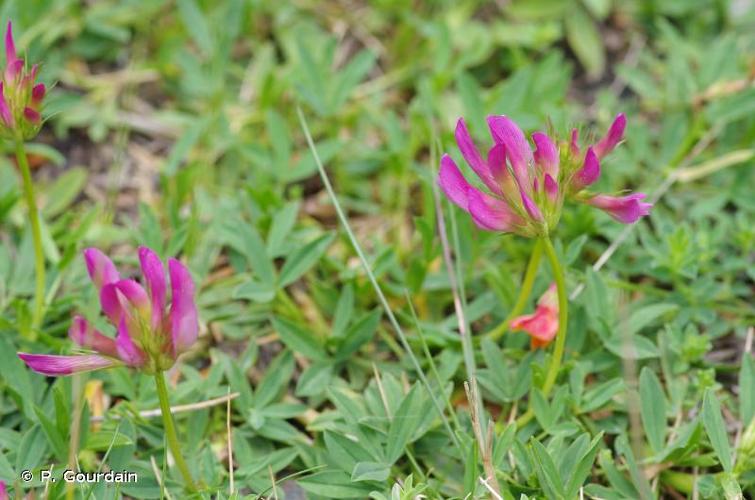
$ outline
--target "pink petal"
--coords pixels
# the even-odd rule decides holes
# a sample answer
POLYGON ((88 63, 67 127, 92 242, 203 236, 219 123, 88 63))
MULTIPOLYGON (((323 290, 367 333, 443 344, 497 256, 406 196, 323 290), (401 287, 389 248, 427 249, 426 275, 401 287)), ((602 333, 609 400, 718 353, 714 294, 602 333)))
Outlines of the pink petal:
POLYGON ((470 135, 463 119, 459 118, 455 131, 455 138, 460 151, 465 160, 476 174, 491 191, 500 195, 500 188, 493 176, 489 167, 481 157, 470 135))
POLYGON ((69 356, 32 354, 19 352, 18 355, 20 359, 26 363, 28 367, 37 372, 49 376, 60 376, 69 375, 74 373, 112 367, 116 365, 117 361, 97 355, 81 355, 69 356))
POLYGON ((35 104, 39 104, 43 99, 46 93, 46 88, 44 83, 40 83, 35 85, 32 89, 32 102, 35 104))
POLYGON ((558 312, 559 314, 557 291, 555 283, 550 285, 546 291, 540 298, 534 314, 520 316, 514 319, 511 324, 512 331, 526 331, 532 338, 532 343, 533 347, 541 347, 547 345, 556 336, 558 329, 558 312))
POLYGON ((536 146, 534 157, 535 162, 545 173, 549 174, 553 177, 557 177, 559 170, 559 154, 558 149, 553 141, 545 134, 541 132, 532 133, 532 139, 536 146))
POLYGON ((475 223, 482 229, 492 231, 513 232, 522 221, 511 209, 506 202, 493 197, 471 187, 468 192, 469 206, 469 211, 475 223))
POLYGON ((600 177, 600 163, 597 155, 591 146, 587 151, 584 162, 583 167, 575 173, 572 183, 576 190, 580 190, 594 183, 600 177))
POLYGON ((27 120, 33 124, 39 124, 41 121, 41 116, 38 112, 33 109, 29 107, 25 107, 23 111, 24 115, 27 120))
POLYGON ((146 362, 146 354, 134 343, 133 338, 139 332, 130 331, 127 320, 124 316, 118 324, 116 339, 116 345, 118 357, 128 365, 134 367, 140 367, 146 362))
POLYGON ((523 204, 526 211, 530 217, 534 220, 539 222, 544 220, 543 216, 540 210, 533 200, 522 190, 520 192, 523 204))
POLYGON ((544 177, 544 186, 546 194, 551 202, 555 201, 558 196, 558 185, 556 181, 550 176, 547 172, 544 177))
POLYGON ((549 287, 538 300, 538 306, 548 307, 556 313, 558 312, 558 298, 557 287, 555 283, 551 283, 549 287))
POLYGON ((69 337, 76 343, 82 347, 94 350, 102 354, 112 357, 118 357, 115 340, 102 334, 91 325, 81 316, 75 316, 69 330, 69 337))
POLYGON ((83 251, 88 272, 90 277, 99 290, 105 285, 117 281, 121 278, 113 262, 99 250, 95 248, 88 248, 83 251))
POLYGON ((24 67, 24 61, 21 59, 17 59, 7 65, 5 71, 5 78, 7 82, 14 82, 15 85, 16 79, 21 73, 24 67))
POLYGON ((571 132, 571 137, 569 147, 571 153, 574 157, 578 157, 580 154, 580 149, 578 143, 578 137, 579 133, 577 128, 573 128, 571 132))
POLYGON ((142 271, 144 275, 152 305, 152 329, 157 330, 162 323, 162 317, 166 300, 166 289, 165 270, 161 260, 153 250, 142 246, 138 251, 142 271))
POLYGON ((639 201, 647 196, 643 193, 637 193, 621 197, 616 197, 605 195, 597 195, 591 198, 587 203, 603 210, 616 220, 623 223, 628 224, 636 222, 641 217, 648 215, 652 204, 639 201))
POLYGON ((444 193, 449 200, 464 210, 468 210, 467 190, 471 187, 464 177, 451 157, 447 155, 443 155, 441 159, 439 172, 438 183, 444 193))
POLYGON ((105 315, 110 319, 111 323, 117 326, 124 315, 124 306, 122 296, 115 283, 108 283, 101 288, 100 295, 100 300, 101 308, 105 315))
POLYGON ((3 86, 2 82, 0 82, 0 118, 7 127, 13 127, 14 121, 13 116, 4 95, 3 86))
POLYGON ((612 151, 621 140, 622 140, 626 125, 626 118, 624 114, 620 113, 615 118, 607 133, 595 146, 595 152, 600 159, 612 151))
POLYGON ((487 119, 490 130, 493 137, 496 142, 502 144, 506 147, 506 154, 512 166, 515 177, 520 186, 530 186, 529 178, 528 165, 533 162, 533 156, 528 142, 524 134, 514 121, 503 115, 498 116, 489 116, 487 119))
POLYGON ((554 339, 558 330, 558 314, 547 308, 538 306, 534 314, 520 316, 514 319, 511 324, 512 331, 526 331, 532 338, 533 347, 544 346, 554 339))
POLYGON ((190 273, 186 267, 177 260, 169 259, 168 264, 172 293, 170 315, 171 329, 174 351, 176 355, 189 349, 197 339, 198 333, 198 316, 194 299, 195 287, 190 273))
POLYGON ((151 307, 149 297, 146 292, 140 284, 134 280, 130 279, 123 279, 115 283, 117 290, 121 293, 128 303, 131 306, 137 310, 143 318, 148 319, 151 315, 151 307))
POLYGON ((5 482, 1 480, 0 481, 0 500, 9 500, 9 498, 5 482))
POLYGON ((7 27, 5 38, 6 65, 8 66, 17 60, 17 56, 13 37, 12 32, 12 24, 9 20, 7 27))
POLYGON ((496 144, 488 151, 488 165, 492 176, 499 185, 504 185, 510 181, 510 174, 506 166, 506 147, 502 144, 496 144))

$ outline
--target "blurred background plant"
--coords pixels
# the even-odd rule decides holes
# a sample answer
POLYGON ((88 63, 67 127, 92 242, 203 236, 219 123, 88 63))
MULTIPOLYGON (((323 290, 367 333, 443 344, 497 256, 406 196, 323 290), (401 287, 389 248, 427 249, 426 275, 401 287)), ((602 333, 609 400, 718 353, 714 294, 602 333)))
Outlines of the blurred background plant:
MULTIPOLYGON (((504 319, 514 303, 531 247, 529 241, 481 233, 450 207, 443 208, 461 292, 461 312, 474 337, 474 367, 487 417, 495 422, 491 455, 504 498, 593 496, 602 498, 725 497, 754 494, 752 429, 755 364, 752 359, 754 214, 755 6, 749 0, 604 0, 422 1, 122 0, 3 0, 0 20, 13 20, 18 51, 31 61, 44 61, 37 78, 50 86, 42 133, 27 147, 38 188, 49 302, 37 339, 21 339, 31 326, 34 283, 32 241, 11 143, 0 159, 0 479, 14 488, 45 488, 39 481, 19 482, 20 471, 45 469, 75 457, 81 470, 126 469, 140 473, 138 484, 80 486, 80 495, 160 498, 162 485, 180 498, 180 480, 165 472, 162 434, 154 417, 118 418, 158 407, 150 379, 122 369, 53 381, 24 370, 15 351, 69 353, 66 332, 74 311, 96 318, 98 303, 78 254, 87 245, 109 249, 120 269, 137 271, 133 249, 146 244, 163 256, 182 255, 197 282, 201 327, 199 345, 170 376, 173 405, 213 399, 234 391, 228 447, 225 405, 197 408, 176 415, 192 470, 219 498, 235 494, 304 498, 460 498, 489 496, 462 383, 466 378, 451 282, 440 251, 432 186, 440 151, 451 151, 455 119, 464 115, 476 140, 483 142, 486 114, 509 114, 529 133, 548 122, 563 137, 575 123, 602 132, 619 111, 629 116, 626 140, 605 163, 598 190, 609 192, 629 187, 661 197, 650 217, 628 232, 594 209, 569 206, 554 237, 557 254, 568 266, 567 284, 573 295, 564 370, 549 399, 530 388, 543 382, 546 352, 531 352, 526 334, 507 333, 497 342, 478 339, 504 319), (381 306, 325 191, 295 112, 301 106, 356 238, 445 413, 442 419, 381 306), (518 433, 506 423, 530 406, 536 419, 518 433), (613 242, 622 242, 606 261, 598 260, 613 242)), ((543 265, 528 310, 553 279, 543 265)), ((66 489, 60 480, 47 488, 53 499, 66 489)))

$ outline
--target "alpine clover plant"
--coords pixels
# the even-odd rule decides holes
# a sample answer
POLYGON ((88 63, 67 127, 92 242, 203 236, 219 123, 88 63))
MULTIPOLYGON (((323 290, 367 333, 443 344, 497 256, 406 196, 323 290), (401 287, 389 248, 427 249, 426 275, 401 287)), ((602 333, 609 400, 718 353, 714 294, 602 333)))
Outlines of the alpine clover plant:
POLYGON ((135 280, 122 278, 112 261, 98 249, 88 248, 83 252, 88 273, 98 290, 102 311, 118 332, 114 339, 100 332, 81 316, 74 317, 68 336, 82 348, 94 352, 68 356, 62 355, 32 354, 19 352, 18 356, 33 370, 48 376, 59 376, 117 366, 126 366, 154 376, 168 444, 188 489, 195 490, 191 475, 181 452, 170 409, 164 372, 172 367, 180 354, 187 351, 195 343, 198 333, 198 316, 194 298, 195 288, 190 271, 177 259, 168 259, 168 270, 171 292, 169 308, 167 301, 167 285, 163 263, 154 251, 146 247, 139 247, 138 254, 146 288, 135 280))
MULTIPOLYGON (((591 193, 588 188, 600 178, 600 163, 622 140, 626 124, 625 114, 618 114, 604 137, 583 151, 579 144, 577 128, 572 130, 568 141, 557 141, 542 132, 533 132, 531 139, 535 146, 534 153, 524 133, 513 120, 504 115, 487 117, 487 123, 494 143, 484 158, 474 143, 462 118, 458 120, 455 132, 456 143, 463 157, 484 186, 484 190, 471 185, 450 156, 446 154, 441 157, 438 183, 448 199, 469 214, 476 225, 482 230, 514 234, 537 239, 530 260, 519 296, 507 319, 489 335, 496 339, 510 327, 527 331, 532 336, 533 348, 545 345, 555 337, 555 345, 542 389, 546 397, 555 383, 563 357, 568 317, 568 300, 563 269, 550 239, 550 234, 557 227, 565 199, 585 203, 603 210, 617 221, 627 224, 633 223, 649 213, 651 204, 643 202, 645 195, 641 193, 618 196, 591 193), (534 315, 518 317, 529 297, 543 250, 547 256, 553 271, 556 299, 550 288, 541 299, 534 315)), ((531 408, 516 422, 521 426, 533 417, 531 408)))
POLYGON ((5 65, 0 76, 0 138, 14 144, 16 158, 22 177, 24 194, 29 211, 35 258, 35 296, 32 320, 32 331, 39 327, 43 317, 45 294, 45 267, 39 211, 36 202, 35 192, 24 144, 24 142, 36 136, 42 124, 41 109, 46 92, 44 83, 35 83, 38 69, 36 64, 28 68, 25 60, 18 57, 13 37, 11 24, 9 21, 5 36, 5 65))

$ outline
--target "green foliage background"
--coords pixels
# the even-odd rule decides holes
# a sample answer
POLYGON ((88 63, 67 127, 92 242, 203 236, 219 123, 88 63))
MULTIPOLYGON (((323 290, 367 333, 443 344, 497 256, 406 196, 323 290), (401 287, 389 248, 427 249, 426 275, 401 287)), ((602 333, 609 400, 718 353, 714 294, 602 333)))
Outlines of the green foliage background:
MULTIPOLYGON (((180 254, 198 282, 201 340, 173 374, 172 404, 194 403, 236 392, 230 411, 236 496, 291 498, 488 498, 462 383, 466 378, 451 289, 437 233, 433 186, 440 151, 456 154, 452 133, 456 118, 464 116, 479 144, 487 144, 486 114, 508 114, 529 132, 549 126, 562 137, 576 124, 586 138, 601 134, 618 111, 630 118, 625 143, 605 162, 599 190, 613 193, 629 188, 661 196, 651 214, 623 237, 624 227, 588 207, 568 206, 555 238, 571 290, 586 285, 572 303, 564 369, 549 400, 531 387, 542 380, 547 353, 530 351, 526 334, 513 333, 494 343, 484 335, 504 318, 515 300, 532 241, 480 232, 456 209, 443 205, 474 338, 477 378, 487 415, 495 422, 492 454, 504 498, 740 498, 755 492, 755 364, 752 355, 755 219, 753 159, 755 155, 755 9, 749 0, 577 0, 445 1, 103 0, 0 1, 0 21, 13 20, 18 48, 41 65, 41 80, 52 85, 43 132, 31 146, 43 212, 50 304, 40 333, 29 328, 34 256, 18 176, 8 153, 0 161, 0 478, 17 490, 64 498, 65 483, 21 482, 21 470, 64 469, 73 444, 81 470, 124 469, 140 473, 137 485, 80 485, 77 498, 182 496, 180 478, 166 465, 160 421, 136 414, 158 406, 150 378, 120 369, 53 381, 26 370, 15 351, 72 352, 66 333, 74 311, 96 319, 99 302, 87 279, 80 250, 88 245, 108 250, 121 267, 136 272, 135 246, 148 244, 164 257, 180 254), (328 198, 296 117, 300 105, 352 228, 438 399, 460 443, 458 449, 388 320, 328 198), (517 433, 507 422, 531 404, 537 419, 517 433), (623 242, 599 272, 590 267, 617 237, 623 242), (79 443, 70 441, 71 421, 83 400, 79 443), (101 404, 107 405, 104 421, 88 425, 101 404)), ((225 404, 178 414, 179 431, 193 471, 207 487, 204 497, 227 498, 230 490, 225 404)), ((542 266, 531 304, 551 281, 548 266, 542 266)))

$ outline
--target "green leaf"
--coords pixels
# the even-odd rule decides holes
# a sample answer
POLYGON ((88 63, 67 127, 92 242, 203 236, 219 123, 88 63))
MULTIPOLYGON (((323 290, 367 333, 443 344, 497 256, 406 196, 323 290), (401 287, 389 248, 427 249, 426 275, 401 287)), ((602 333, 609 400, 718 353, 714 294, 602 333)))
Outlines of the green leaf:
POLYGON ((48 417, 42 409, 35 405, 34 406, 34 411, 37 417, 39 423, 46 436, 47 440, 58 460, 65 461, 67 457, 67 443, 58 431, 56 424, 48 417))
POLYGON ((623 338, 624 333, 619 333, 604 342, 605 347, 614 354, 623 359, 646 359, 660 357, 660 352, 656 345, 649 339, 641 335, 634 335, 628 339, 623 338))
POLYGON ((253 405, 257 408, 261 408, 268 405, 275 400, 283 393, 291 378, 294 368, 294 360, 290 350, 285 350, 269 364, 262 380, 257 387, 256 392, 253 397, 253 405))
POLYGON ((245 299, 259 303, 267 303, 273 300, 275 296, 276 290, 273 284, 256 281, 249 281, 242 284, 235 289, 233 293, 233 298, 238 299, 245 299))
POLYGON ((639 390, 641 402, 641 416, 644 429, 650 445, 654 452, 658 453, 663 449, 665 440, 666 418, 666 398, 663 391, 662 385, 653 371, 647 367, 644 367, 641 372, 639 380, 639 390))
POLYGON ((282 254, 285 246, 286 240, 295 224, 300 205, 298 201, 287 203, 282 209, 278 210, 273 218, 267 239, 267 249, 270 256, 276 257, 282 254))
POLYGON ((188 33, 206 56, 211 56, 214 52, 214 42, 210 32, 209 26, 206 20, 207 18, 201 10, 195 0, 178 0, 177 5, 180 16, 187 29, 188 33))
POLYGON ((278 333, 282 342, 291 349, 296 352, 304 355, 311 359, 320 361, 326 359, 327 355, 324 348, 320 343, 318 339, 312 332, 289 320, 284 318, 273 318, 272 322, 275 329, 278 333))
POLYGON ((87 437, 84 448, 90 450, 102 452, 106 451, 112 447, 113 448, 127 446, 134 444, 130 438, 116 429, 111 431, 107 430, 103 430, 91 433, 87 437))
POLYGON ((755 357, 746 353, 743 356, 739 377, 740 411, 740 418, 745 426, 755 418, 755 357))
POLYGON ((375 485, 361 482, 357 483, 352 482, 350 476, 346 473, 335 471, 325 471, 310 475, 305 478, 298 480, 298 484, 306 491, 323 497, 332 499, 351 498, 368 498, 369 492, 375 489, 375 485))
POLYGON ((330 383, 333 375, 333 364, 330 360, 322 362, 318 362, 311 365, 301 373, 297 382, 296 391, 296 396, 309 397, 318 395, 324 392, 330 383))
POLYGON ((87 181, 88 175, 88 171, 81 167, 74 167, 67 170, 59 177, 55 181, 45 192, 45 196, 46 202, 43 211, 45 218, 52 218, 64 211, 76 198, 83 189, 87 181))
POLYGON ((386 457, 388 462, 392 464, 400 458, 407 444, 409 444, 420 423, 425 416, 422 412, 422 406, 423 398, 419 394, 419 387, 416 383, 409 392, 403 399, 398 409, 392 418, 387 441, 386 457))
POLYGON ((618 453, 623 456, 630 474, 633 485, 639 493, 639 498, 646 499, 654 498, 650 484, 644 473, 640 470, 625 434, 621 434, 616 439, 615 444, 615 448, 618 453))
POLYGON ((354 287, 349 283, 342 288, 333 316, 332 336, 336 338, 343 336, 349 323, 351 322, 353 316, 355 299, 354 294, 354 287))
POLYGON ((298 279, 316 263, 323 255, 336 236, 332 234, 326 234, 317 238, 306 245, 301 247, 288 257, 280 272, 279 283, 279 287, 284 287, 292 283, 298 279))
POLYGON ((383 481, 387 480, 390 474, 390 465, 374 462, 358 462, 355 466, 350 477, 352 481, 383 481))
MULTIPOLYGON (((191 124, 183 133, 173 146, 170 152, 163 168, 163 172, 166 177, 173 177, 176 173, 180 165, 186 160, 193 147, 197 143, 210 122, 208 118, 193 121, 191 124)), ((193 3, 192 0, 184 0, 178 4, 190 2, 193 3)))
POLYGON ((592 439, 588 448, 581 456, 578 460, 572 472, 567 477, 569 478, 566 487, 566 498, 576 498, 579 490, 589 475, 591 471, 602 439, 603 433, 601 432, 592 439))
POLYGON ((582 65, 586 70, 591 79, 596 79, 604 72, 605 66, 605 56, 602 38, 593 19, 589 15, 581 6, 575 5, 565 17, 565 22, 567 41, 582 65))
POLYGON ((362 317, 347 330, 335 355, 337 361, 342 361, 347 359, 374 336, 378 326, 383 310, 377 309, 362 317))
POLYGON ((712 389, 707 389, 704 396, 702 416, 705 429, 714 450, 724 470, 727 472, 732 472, 732 456, 725 425, 721 412, 720 404, 712 389))
POLYGON ((726 500, 741 500, 745 498, 743 494, 736 475, 732 473, 728 472, 721 476, 720 480, 724 493, 726 500))
MULTIPOLYGON (((14 394, 14 398, 27 417, 27 418, 34 419, 33 405, 36 400, 34 388, 30 376, 30 372, 16 354, 17 349, 11 344, 7 335, 0 335, 0 364, 3 368, 0 372, 0 379, 4 380, 7 388, 14 394)), ((44 380, 38 375, 33 376, 40 381, 44 380)), ((39 386, 39 382, 37 382, 36 386, 39 386)))
POLYGON ((678 305, 669 303, 660 303, 643 307, 632 313, 631 317, 626 321, 620 324, 617 328, 619 335, 629 337, 633 336, 647 326, 648 326, 662 316, 674 310, 678 309, 678 305))
POLYGON ((547 494, 548 498, 565 498, 564 484, 553 460, 544 446, 538 441, 533 438, 530 443, 531 448, 534 460, 537 465, 536 470, 541 486, 547 494))
POLYGON ((34 469, 36 466, 42 465, 42 461, 46 454, 48 449, 46 436, 41 426, 38 423, 30 428, 23 436, 20 447, 17 451, 16 460, 16 470, 34 469))

